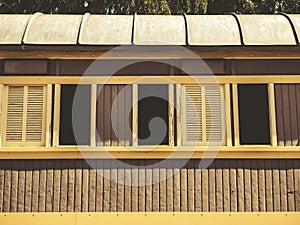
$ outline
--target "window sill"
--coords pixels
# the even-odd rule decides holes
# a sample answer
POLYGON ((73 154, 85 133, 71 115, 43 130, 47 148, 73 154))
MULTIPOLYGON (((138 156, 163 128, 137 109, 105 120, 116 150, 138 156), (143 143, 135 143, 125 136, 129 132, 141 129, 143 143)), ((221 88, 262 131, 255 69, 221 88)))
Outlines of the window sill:
POLYGON ((203 146, 191 147, 180 147, 158 146, 150 150, 146 146, 146 150, 143 146, 135 147, 130 146, 126 147, 121 146, 111 147, 80 147, 67 146, 63 147, 4 147, 0 148, 0 159, 81 159, 85 158, 106 159, 114 158, 147 159, 180 158, 225 158, 232 159, 236 158, 243 159, 276 159, 274 158, 300 159, 300 146, 250 146, 228 147, 224 146, 215 148, 211 146, 208 148, 203 146))

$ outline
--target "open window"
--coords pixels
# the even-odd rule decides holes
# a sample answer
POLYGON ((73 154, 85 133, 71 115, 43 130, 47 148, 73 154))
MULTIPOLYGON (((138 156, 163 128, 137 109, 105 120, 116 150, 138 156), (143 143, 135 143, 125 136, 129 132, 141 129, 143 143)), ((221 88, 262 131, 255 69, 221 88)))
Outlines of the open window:
POLYGON ((48 113, 51 113, 48 102, 52 100, 49 97, 50 88, 45 85, 33 86, 24 86, 4 85, 3 104, 3 113, 2 136, 2 140, 3 146, 45 146, 47 141, 46 138, 46 132, 50 133, 48 124, 50 123, 48 113))
POLYGON ((269 110, 268 89, 268 85, 264 84, 239 84, 238 87, 238 93, 239 115, 239 122, 240 144, 243 145, 254 145, 252 144, 270 145, 271 143, 270 137, 269 110))

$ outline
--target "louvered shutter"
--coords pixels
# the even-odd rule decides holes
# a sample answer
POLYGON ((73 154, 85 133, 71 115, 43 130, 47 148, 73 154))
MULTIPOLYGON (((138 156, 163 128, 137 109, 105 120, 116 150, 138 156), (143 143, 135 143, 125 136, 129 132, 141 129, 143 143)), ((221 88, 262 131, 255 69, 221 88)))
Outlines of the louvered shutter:
POLYGON ((45 143, 45 125, 46 103, 46 86, 10 86, 5 86, 5 94, 7 98, 5 102, 4 113, 4 119, 3 146, 43 146, 45 143))
POLYGON ((202 86, 191 85, 185 86, 185 90, 183 93, 183 110, 184 108, 183 119, 184 145, 205 145, 215 143, 221 143, 223 138, 224 128, 224 113, 222 101, 222 95, 223 87, 218 85, 212 85, 202 86))

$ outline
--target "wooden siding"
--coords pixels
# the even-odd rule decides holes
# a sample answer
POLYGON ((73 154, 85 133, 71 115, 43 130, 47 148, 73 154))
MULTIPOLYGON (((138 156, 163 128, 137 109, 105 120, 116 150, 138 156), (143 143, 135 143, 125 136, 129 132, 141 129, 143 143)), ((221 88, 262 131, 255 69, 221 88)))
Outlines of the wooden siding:
POLYGON ((300 146, 300 84, 275 84, 275 94, 276 116, 277 132, 278 146, 300 146))
POLYGON ((98 146, 126 146, 131 145, 132 141, 131 134, 131 130, 125 128, 131 128, 131 120, 130 113, 125 112, 130 112, 132 105, 132 89, 131 85, 106 85, 102 86, 98 85, 97 111, 96 115, 97 133, 97 140, 96 142, 98 146), (113 119, 117 126, 113 127, 112 121, 113 119), (115 110, 111 110, 113 106, 115 110), (126 119, 126 114, 129 116, 126 119))
POLYGON ((300 160, 215 160, 207 169, 199 169, 199 160, 189 160, 182 168, 178 167, 184 161, 178 160, 169 160, 159 166, 155 166, 156 160, 122 160, 125 166, 113 160, 90 160, 89 164, 83 160, 0 160, 0 212, 61 212, 144 211, 182 211, 197 212, 201 211, 220 212, 266 211, 270 212, 277 211, 300 211, 300 160), (150 166, 142 168, 146 165, 150 166))

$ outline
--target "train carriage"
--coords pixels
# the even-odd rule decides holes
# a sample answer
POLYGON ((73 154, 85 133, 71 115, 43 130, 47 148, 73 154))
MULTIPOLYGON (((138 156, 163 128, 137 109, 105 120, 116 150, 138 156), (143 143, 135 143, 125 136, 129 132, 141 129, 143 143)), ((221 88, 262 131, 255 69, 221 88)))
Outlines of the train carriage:
POLYGON ((283 14, 269 15, 193 15, 171 16, 137 15, 50 15, 38 13, 32 15, 0 15, 0 176, 0 224, 98 224, 151 223, 256 224, 265 223, 295 225, 300 224, 300 49, 300 16, 283 14))

